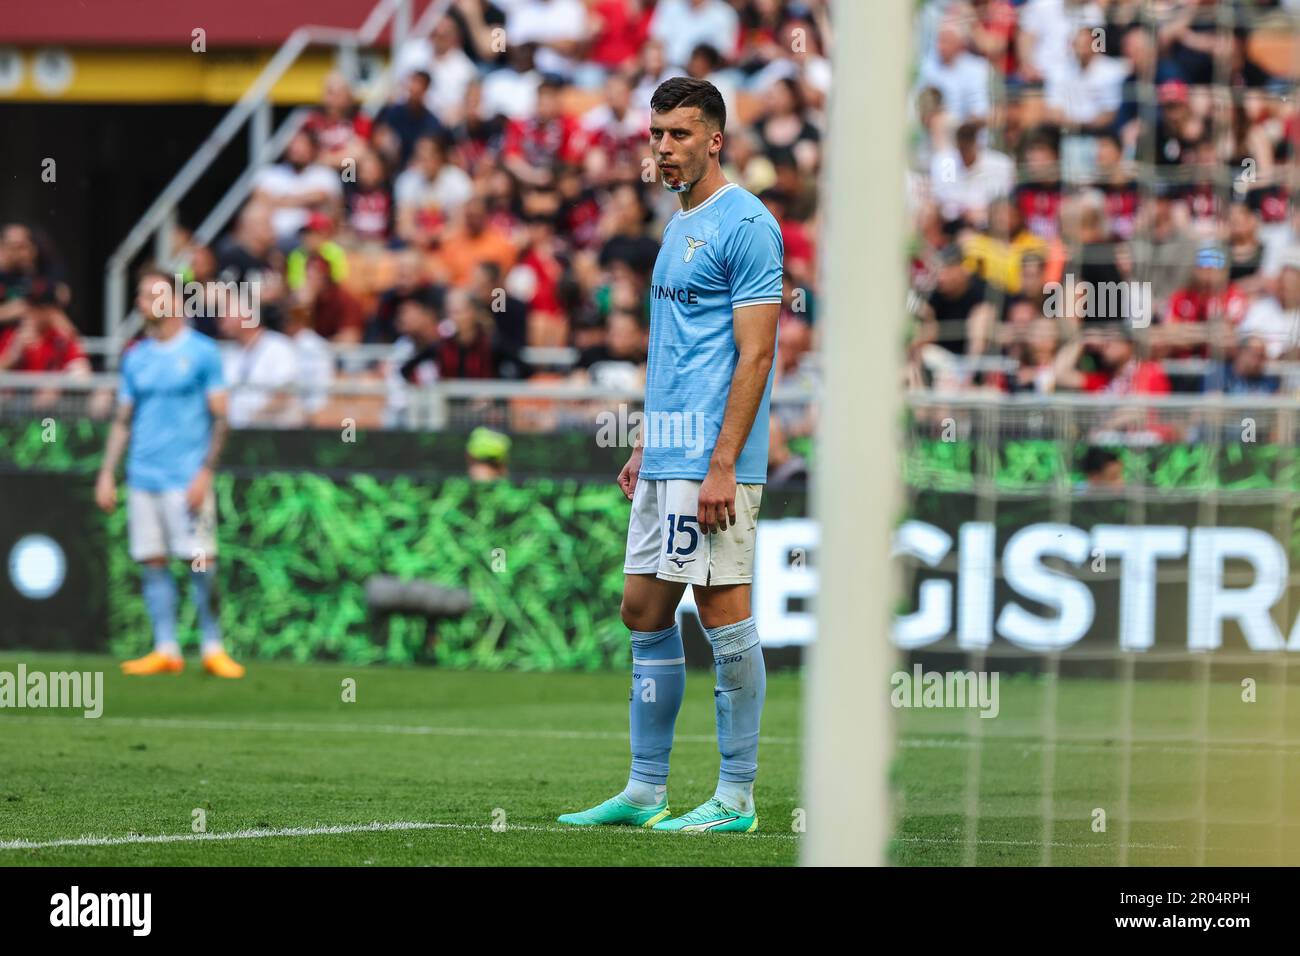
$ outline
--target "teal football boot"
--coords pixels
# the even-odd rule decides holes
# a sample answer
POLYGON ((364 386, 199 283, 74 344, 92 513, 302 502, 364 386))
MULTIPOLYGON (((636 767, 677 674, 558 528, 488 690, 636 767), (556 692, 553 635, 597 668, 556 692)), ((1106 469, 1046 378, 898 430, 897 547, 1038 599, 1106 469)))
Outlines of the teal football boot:
POLYGON ((592 808, 579 812, 562 814, 557 818, 559 823, 574 826, 622 825, 650 828, 669 817, 669 809, 667 800, 655 807, 645 807, 632 803, 621 792, 615 796, 592 808))
POLYGON ((653 826, 655 830, 690 832, 734 832, 751 833, 757 831, 758 821, 756 813, 746 815, 728 807, 716 798, 712 798, 705 803, 680 817, 664 820, 653 826))

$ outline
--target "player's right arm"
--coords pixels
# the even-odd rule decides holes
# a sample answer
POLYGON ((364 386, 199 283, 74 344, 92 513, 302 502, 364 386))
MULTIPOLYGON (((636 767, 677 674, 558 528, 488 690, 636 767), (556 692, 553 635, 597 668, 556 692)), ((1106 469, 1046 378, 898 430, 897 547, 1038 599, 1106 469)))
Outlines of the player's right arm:
POLYGON ((638 429, 633 449, 628 461, 618 475, 617 482, 628 500, 632 501, 641 466, 643 450, 641 443, 641 433, 638 429))
POLYGON ((116 469, 129 442, 133 407, 130 403, 119 402, 110 429, 103 461, 96 483, 95 494, 96 503, 105 513, 110 513, 115 509, 117 502, 117 492, 115 478, 116 469))
POLYGON ((117 505, 117 492, 115 478, 116 471, 130 440, 133 412, 136 398, 132 382, 132 357, 129 353, 123 360, 118 389, 116 409, 110 429, 104 457, 95 487, 96 504, 107 513, 111 513, 117 505))

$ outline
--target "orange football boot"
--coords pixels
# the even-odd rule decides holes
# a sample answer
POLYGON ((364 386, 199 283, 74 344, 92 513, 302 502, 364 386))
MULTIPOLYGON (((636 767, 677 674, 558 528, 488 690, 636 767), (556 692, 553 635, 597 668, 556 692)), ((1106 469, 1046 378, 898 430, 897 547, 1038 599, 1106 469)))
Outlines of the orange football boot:
POLYGON ((147 675, 180 673, 183 669, 184 664, 181 657, 162 653, 157 651, 152 651, 142 657, 122 662, 120 666, 123 674, 140 676, 147 675))
POLYGON ((223 649, 204 656, 203 661, 204 670, 211 675, 224 678, 242 678, 245 674, 245 667, 233 660, 223 649))

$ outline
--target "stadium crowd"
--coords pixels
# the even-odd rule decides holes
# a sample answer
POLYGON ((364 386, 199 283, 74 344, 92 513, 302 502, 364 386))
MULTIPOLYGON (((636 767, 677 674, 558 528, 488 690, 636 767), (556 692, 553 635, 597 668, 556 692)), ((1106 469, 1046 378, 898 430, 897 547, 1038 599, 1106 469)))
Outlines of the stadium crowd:
MULTIPOLYGON (((675 198, 658 186, 646 143, 649 96, 663 78, 682 73, 713 80, 729 105, 723 164, 729 177, 759 195, 781 222, 786 254, 786 303, 780 324, 780 380, 806 384, 816 378, 819 186, 830 79, 828 4, 818 0, 458 0, 430 36, 399 51, 400 88, 374 117, 362 111, 347 76, 330 74, 317 105, 278 163, 263 169, 229 232, 208 248, 181 234, 176 244, 189 280, 256 283, 262 319, 252 333, 207 311, 194 326, 226 341, 231 381, 266 388, 347 378, 388 380, 384 422, 400 418, 407 385, 454 379, 567 380, 633 388, 644 379, 650 271, 675 198), (390 346, 382 363, 341 360, 328 343, 390 346)), ((1293 204, 1300 110, 1291 94, 1300 52, 1262 16, 1300 12, 1297 0, 1240 3, 1199 0, 927 0, 917 8, 915 81, 908 100, 915 131, 906 194, 912 225, 906 387, 919 391, 1030 394, 1292 393, 1300 384, 1283 360, 1300 359, 1300 212, 1293 204)), ((91 369, 65 310, 71 295, 52 250, 25 224, 0 231, 0 371, 91 369)), ((237 426, 337 419, 321 391, 274 423, 252 406, 237 426)), ((775 415, 792 436, 810 432, 809 415, 775 415)))
POLYGON ((911 102, 918 123, 907 193, 915 228, 911 257, 909 388, 950 393, 1097 393, 1115 397, 1188 392, 1267 395, 1296 392, 1300 381, 1281 360, 1300 359, 1300 212, 1292 202, 1300 121, 1292 83, 1300 62, 1295 21, 1275 18, 1300 13, 1295 0, 1243 2, 1100 0, 928 0, 917 18, 917 74, 911 102))
MULTIPOLYGON (((452 379, 533 379, 637 387, 643 382, 647 346, 648 288, 662 230, 678 200, 660 186, 648 149, 649 99, 656 85, 673 74, 709 78, 723 91, 728 107, 724 167, 729 178, 757 194, 780 219, 785 242, 787 306, 781 318, 782 374, 806 377, 816 319, 817 188, 829 82, 827 2, 818 0, 457 0, 427 40, 409 43, 399 53, 400 80, 392 100, 372 117, 358 108, 357 91, 340 72, 326 78, 320 101, 277 163, 262 170, 229 232, 208 248, 182 233, 175 244, 187 281, 255 283, 261 300, 257 327, 207 308, 191 320, 200 331, 225 341, 231 383, 270 390, 295 381, 316 385, 331 377, 386 377, 391 384, 385 420, 401 415, 405 384, 452 379), (390 345, 389 359, 379 365, 336 359, 327 343, 390 345), (576 362, 528 361, 566 346, 576 362)), ((0 334, 0 369, 67 369, 84 362, 72 323, 56 318, 8 323, 0 334)), ((291 410, 283 402, 231 408, 235 426, 329 417, 323 394, 291 410)), ((28 293, 10 274, 40 272, 33 256, 6 238, 0 245, 0 285, 16 318, 28 293)), ((805 433, 812 423, 802 418, 782 423, 805 433)))

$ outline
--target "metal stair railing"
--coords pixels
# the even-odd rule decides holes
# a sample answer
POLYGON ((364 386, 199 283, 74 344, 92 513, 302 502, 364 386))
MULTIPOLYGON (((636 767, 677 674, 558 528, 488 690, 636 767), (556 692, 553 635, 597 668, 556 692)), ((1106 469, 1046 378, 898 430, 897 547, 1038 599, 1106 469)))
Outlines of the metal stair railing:
POLYGON ((238 134, 249 123, 249 164, 195 230, 195 240, 209 244, 237 211, 251 191, 257 172, 281 153, 309 115, 308 107, 295 108, 273 133, 270 93, 307 48, 316 45, 337 46, 344 73, 355 80, 358 50, 372 46, 386 27, 390 28, 390 55, 388 64, 376 77, 362 107, 372 115, 385 99, 397 74, 397 53, 407 41, 426 38, 451 5, 451 0, 432 0, 413 26, 411 22, 412 0, 379 0, 359 29, 305 25, 293 31, 250 86, 157 197, 106 262, 104 286, 104 335, 115 345, 105 358, 109 367, 115 367, 121 346, 138 327, 141 318, 128 301, 128 268, 144 246, 153 239, 155 260, 177 266, 171 245, 178 205, 238 134))

